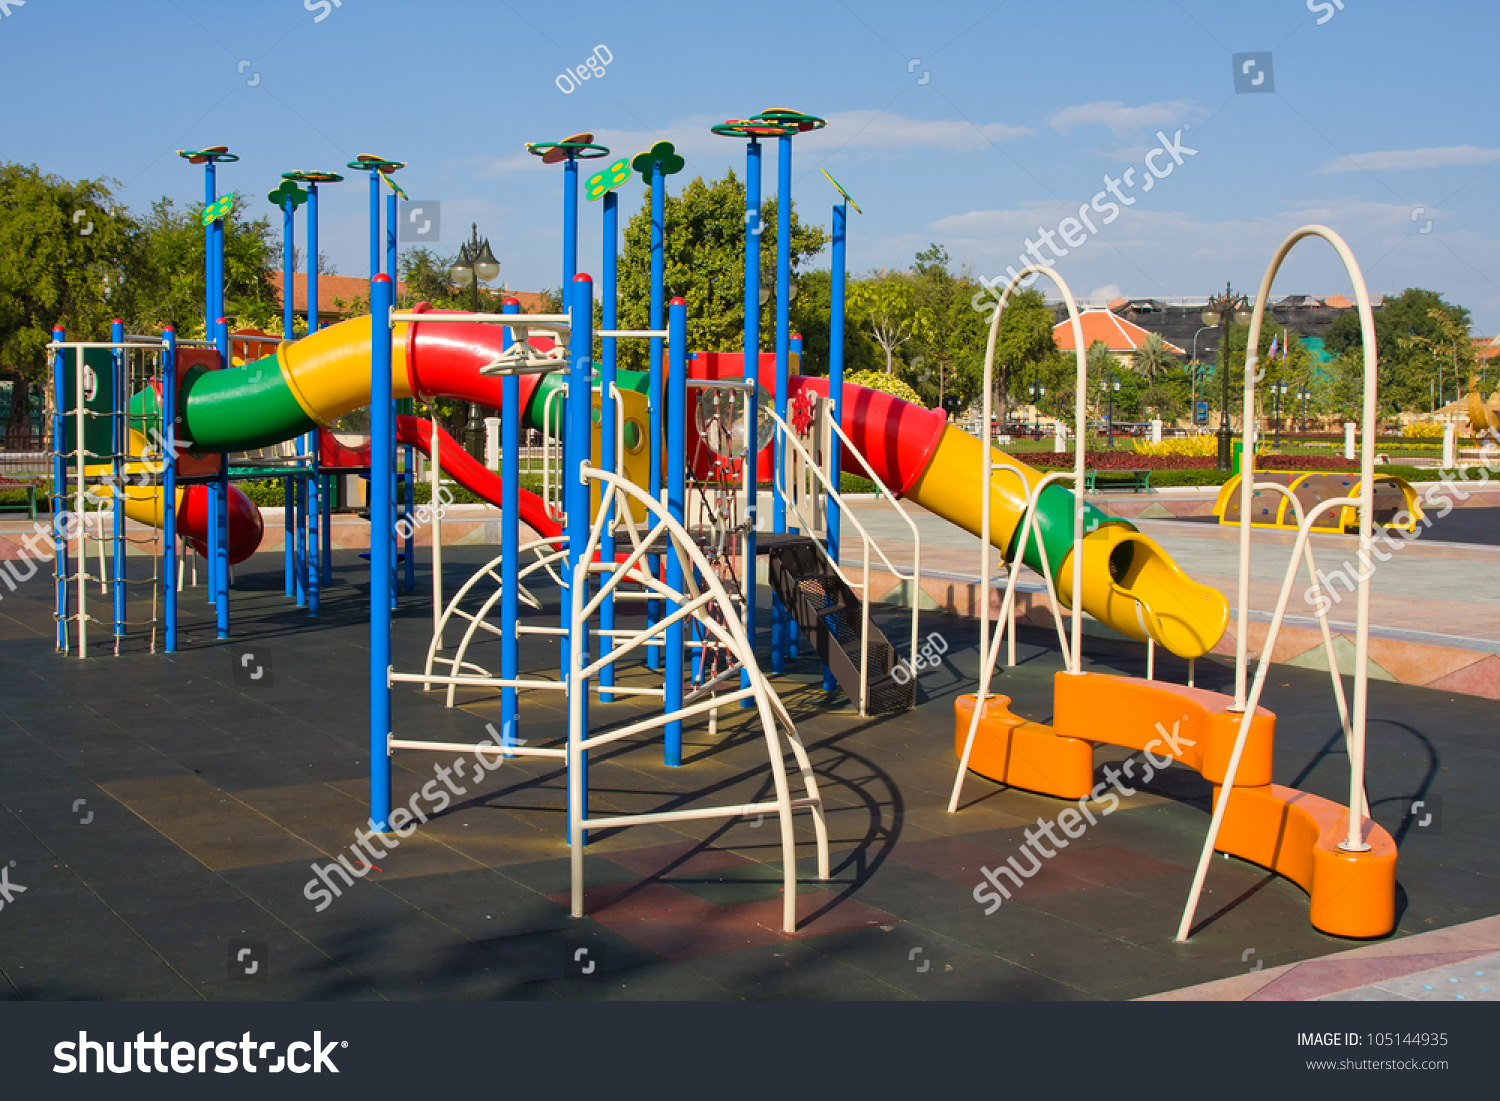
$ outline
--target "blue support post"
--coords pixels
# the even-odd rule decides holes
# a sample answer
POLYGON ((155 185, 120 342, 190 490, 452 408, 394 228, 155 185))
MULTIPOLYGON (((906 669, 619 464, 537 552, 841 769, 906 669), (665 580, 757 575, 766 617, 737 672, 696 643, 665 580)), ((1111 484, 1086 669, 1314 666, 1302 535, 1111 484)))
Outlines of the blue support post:
MULTIPOLYGON (((520 394, 519 377, 512 373, 502 376, 502 480, 501 505, 502 512, 501 621, 513 628, 519 621, 519 512, 520 394)), ((504 686, 501 690, 501 741, 504 746, 514 745, 517 735, 517 688, 504 686)), ((514 680, 519 674, 517 632, 506 629, 501 638, 501 679, 514 680)), ((519 303, 512 298, 502 304, 502 313, 519 314, 519 303)), ((509 347, 513 337, 511 328, 506 327, 503 331, 504 346, 509 347)))
POLYGON ((166 653, 175 653, 177 649, 178 607, 177 562, 177 436, 176 333, 169 326, 163 332, 164 350, 162 361, 161 437, 164 456, 163 483, 163 583, 164 649, 166 653))
MULTIPOLYGON (((567 462, 562 469, 568 550, 566 577, 571 585, 581 585, 576 571, 589 536, 590 487, 582 482, 579 471, 590 455, 590 430, 592 375, 592 282, 586 274, 577 274, 569 285, 570 351, 569 390, 566 425, 567 462)), ((569 654, 575 644, 580 649, 585 664, 589 663, 589 621, 573 621, 569 606, 576 593, 571 589, 562 599, 569 654)), ((570 716, 576 700, 584 731, 588 729, 588 681, 567 684, 570 716)), ((583 806, 579 809, 581 817, 588 817, 587 754, 578 761, 583 806)), ((584 595, 588 585, 582 583, 584 595)))
MULTIPOLYGON (((388 539, 373 537, 370 542, 370 661, 369 674, 370 824, 373 831, 386 832, 390 813, 391 771, 389 740, 391 732, 391 692, 388 678, 391 664, 392 626, 391 597, 391 544, 388 539)), ((389 506, 394 472, 389 459, 396 445, 391 403, 377 398, 371 402, 371 478, 370 511, 372 534, 392 528, 396 519, 389 506)), ((371 281, 371 370, 372 394, 390 394, 393 358, 391 317, 394 287, 389 277, 378 273, 371 281)))
MULTIPOLYGON (((616 337, 601 337, 600 422, 600 467, 607 472, 617 473, 616 455, 618 446, 615 404, 612 389, 615 383, 617 366, 616 337)), ((603 196, 603 249, 601 279, 602 327, 606 330, 615 330, 618 317, 617 286, 618 218, 618 193, 612 189, 603 196)), ((600 609, 599 652, 602 658, 612 650, 612 637, 607 633, 615 628, 615 602, 612 590, 605 598, 600 609)), ((612 507, 601 543, 601 558, 606 563, 614 563, 616 554, 615 538, 612 532, 613 512, 612 507)), ((600 688, 613 687, 615 680, 615 669, 611 663, 600 670, 600 688)), ((613 702, 613 693, 601 692, 601 702, 613 702)))
MULTIPOLYGON (((211 225, 207 225, 204 230, 205 252, 205 276, 204 329, 205 339, 212 339, 213 323, 219 313, 216 307, 215 287, 216 265, 213 230, 211 225)), ((205 165, 205 211, 216 201, 216 167, 214 161, 210 159, 205 165)))
MULTIPOLYGON (((664 219, 665 177, 660 159, 654 159, 652 165, 650 245, 650 280, 649 329, 659 332, 664 326, 664 219)), ((664 345, 661 338, 652 336, 649 340, 649 413, 650 421, 649 492, 654 500, 660 500, 663 488, 662 466, 664 398, 662 378, 664 345)), ((646 602, 647 624, 652 627, 660 620, 662 613, 661 600, 653 598, 646 602)), ((652 672, 661 668, 660 648, 653 645, 646 648, 647 666, 652 672)), ((648 556, 647 564, 652 576, 660 577, 660 556, 648 556)))
MULTIPOLYGON (((758 512, 758 466, 760 443, 757 437, 757 397, 759 346, 759 297, 761 170, 761 146, 753 136, 746 147, 745 290, 744 378, 749 385, 746 395, 745 462, 747 466, 749 491, 747 495, 744 575, 745 605, 745 630, 752 654, 756 643, 757 560, 755 531, 758 512)), ((741 687, 749 687, 749 672, 742 672, 741 687)), ((753 700, 742 700, 742 707, 753 706, 753 700)))
MULTIPOLYGON (((789 343, 789 313, 792 159, 792 136, 785 134, 778 138, 778 163, 775 334, 775 411, 784 422, 787 416, 789 343)), ((773 593, 771 635, 771 671, 778 674, 785 672, 785 652, 788 639, 788 613, 780 600, 773 593)), ((781 486, 786 461, 785 444, 778 435, 773 455, 773 531, 786 532, 786 508, 781 486)))
POLYGON ((112 583, 114 622, 113 634, 118 638, 124 635, 127 612, 125 520, 125 453, 128 437, 124 414, 127 361, 123 350, 124 328, 121 319, 114 319, 111 325, 112 361, 111 413, 114 490, 113 495, 113 558, 112 583))
MULTIPOLYGON (((787 619, 787 640, 789 656, 796 661, 800 656, 800 632, 798 622, 788 612, 787 619)), ((790 355, 796 357, 799 375, 801 372, 803 344, 801 335, 793 332, 790 336, 790 355)), ((787 530, 792 533, 799 534, 801 529, 794 524, 787 524, 787 530)), ((787 611, 783 605, 783 612, 787 611)))
MULTIPOLYGON (((379 171, 372 168, 368 171, 369 193, 369 208, 370 276, 372 280, 381 273, 381 247, 380 232, 381 212, 380 208, 379 171)), ((394 285, 392 291, 394 296, 394 285)))
MULTIPOLYGON (((839 203, 833 207, 830 301, 829 360, 829 392, 834 423, 842 428, 846 283, 846 240, 847 206, 839 203)), ((827 554, 832 562, 838 563, 840 554, 840 509, 838 503, 830 497, 827 502, 826 530, 827 534, 827 554)), ((833 434, 828 457, 830 483, 837 489, 841 483, 841 440, 833 434)), ((837 682, 831 671, 825 668, 822 682, 826 691, 836 690, 837 682)))
MULTIPOLYGON (((213 579, 218 639, 225 640, 230 637, 228 534, 229 488, 228 455, 224 454, 211 496, 216 502, 213 518, 216 535, 210 572, 213 579)), ((230 361, 227 318, 219 317, 216 326, 216 344, 223 364, 228 365, 230 361)))
MULTIPOLYGON (((309 548, 309 536, 317 530, 309 515, 309 504, 320 505, 319 496, 314 489, 309 503, 309 471, 303 468, 297 477, 294 505, 296 513, 296 541, 295 558, 297 606, 302 607, 305 601, 312 615, 314 597, 312 589, 321 579, 310 576, 309 563, 317 558, 316 547, 309 548)), ((308 260, 306 266, 307 331, 310 336, 319 329, 319 300, 318 277, 320 240, 319 194, 317 181, 308 181, 308 209, 307 222, 308 260)), ((298 437, 295 453, 304 457, 317 450, 316 430, 298 437)))
MULTIPOLYGON (((414 492, 415 449, 408 444, 403 450, 403 465, 404 506, 402 514, 406 520, 404 543, 404 568, 405 588, 408 593, 415 593, 414 492)), ((398 206, 396 194, 392 191, 386 198, 386 271, 392 280, 393 292, 399 281, 399 245, 398 206)))
MULTIPOLYGON (((295 260, 295 217, 296 203, 290 197, 283 199, 283 340, 295 340, 294 278, 295 260)), ((290 599, 297 595, 294 521, 296 512, 294 498, 294 479, 289 476, 282 479, 284 511, 283 519, 284 537, 283 567, 284 571, 284 595, 290 599)))
MULTIPOLYGON (((670 407, 674 411, 686 409, 686 301, 675 297, 668 308, 668 336, 670 407)), ((669 419, 666 463, 667 471, 667 510, 674 520, 684 524, 686 492, 685 416, 674 413, 669 419)), ((665 664, 664 709, 668 714, 683 707, 684 663, 683 620, 678 620, 667 627, 665 641, 665 664)), ((671 768, 682 764, 682 723, 675 719, 664 726, 664 763, 671 768)), ((679 592, 685 592, 683 559, 675 549, 666 556, 666 585, 679 592)))
POLYGON ((563 287, 565 296, 575 277, 577 269, 577 215, 578 165, 571 153, 564 163, 563 204, 564 237, 563 246, 563 287))
MULTIPOLYGON (((68 587, 69 561, 67 538, 67 526, 64 522, 64 490, 67 474, 67 463, 64 457, 66 401, 66 372, 68 368, 66 353, 60 349, 53 356, 53 393, 52 445, 53 471, 51 509, 55 570, 56 648, 61 651, 67 644, 67 622, 70 600, 68 587)), ((54 328, 52 335, 54 343, 61 343, 67 338, 64 329, 54 328)))

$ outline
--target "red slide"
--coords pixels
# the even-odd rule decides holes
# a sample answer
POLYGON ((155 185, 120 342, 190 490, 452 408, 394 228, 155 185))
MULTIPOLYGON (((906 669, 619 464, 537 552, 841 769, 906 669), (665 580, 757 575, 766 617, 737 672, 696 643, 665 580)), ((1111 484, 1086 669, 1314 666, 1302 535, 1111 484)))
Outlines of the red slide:
MULTIPOLYGON (((502 479, 469 455, 451 435, 440 427, 436 430, 441 433, 440 462, 441 469, 452 476, 458 483, 496 506, 501 505, 502 479)), ((518 486, 519 518, 545 538, 557 538, 561 533, 561 526, 549 516, 542 498, 518 486)), ((397 419, 397 438, 400 443, 416 447, 430 458, 433 427, 428 419, 401 414, 397 419)))

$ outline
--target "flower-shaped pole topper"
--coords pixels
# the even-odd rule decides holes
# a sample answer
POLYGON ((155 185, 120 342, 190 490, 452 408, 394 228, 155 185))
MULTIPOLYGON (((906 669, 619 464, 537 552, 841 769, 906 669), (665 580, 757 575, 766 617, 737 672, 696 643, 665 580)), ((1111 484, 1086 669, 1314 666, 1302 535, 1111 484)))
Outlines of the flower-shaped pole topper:
POLYGON ((192 164, 219 163, 232 163, 239 160, 238 156, 229 152, 227 146, 217 145, 198 150, 179 150, 178 155, 192 164))
POLYGON ((268 193, 267 198, 277 209, 284 209, 289 202, 293 210, 304 203, 308 197, 307 192, 300 188, 291 180, 283 180, 279 186, 268 193))
POLYGON ((205 208, 201 217, 202 226, 208 227, 217 221, 227 217, 234 207, 234 194, 226 194, 205 208))
POLYGON ((671 142, 663 141, 655 144, 648 150, 637 155, 631 162, 631 167, 640 174, 643 183, 650 186, 654 170, 659 164, 661 173, 664 177, 682 171, 685 166, 685 159, 675 151, 675 146, 671 142))

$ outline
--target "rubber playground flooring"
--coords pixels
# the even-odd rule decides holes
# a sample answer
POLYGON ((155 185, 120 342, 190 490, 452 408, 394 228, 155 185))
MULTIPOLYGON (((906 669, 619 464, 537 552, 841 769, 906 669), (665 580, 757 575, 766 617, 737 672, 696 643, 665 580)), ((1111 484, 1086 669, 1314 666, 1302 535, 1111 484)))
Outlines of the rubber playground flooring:
MULTIPOLYGON (((96 634, 86 662, 53 653, 50 587, 42 574, 0 600, 0 860, 11 888, 0 912, 0 999, 1125 999, 1343 951, 1353 944, 1312 930, 1300 889, 1237 859, 1214 858, 1194 937, 1182 946, 1172 939, 1207 822, 1209 787, 1192 771, 1170 768, 1056 855, 991 917, 971 896, 982 869, 1019 853, 1027 828, 1065 804, 970 777, 959 814, 945 811, 954 772, 952 700, 975 684, 977 622, 934 613, 921 622, 949 643, 941 667, 921 674, 918 708, 893 718, 861 719, 839 693, 825 694, 812 659, 794 661, 776 683, 810 751, 829 813, 834 875, 818 883, 806 815, 799 815, 799 932, 780 933, 780 853, 775 819, 676 823, 597 832, 586 860, 589 916, 568 916, 562 770, 550 761, 514 760, 481 778, 454 780, 464 793, 398 846, 357 859, 348 850, 367 817, 367 564, 341 551, 317 621, 282 596, 280 555, 258 555, 236 571, 234 642, 215 644, 201 589, 184 595, 182 652, 112 656, 96 634), (320 911, 314 870, 343 853, 355 874, 320 911)), ((1375 815, 1401 845, 1398 937, 1500 913, 1500 828, 1490 794, 1500 779, 1493 701, 1371 681, 1369 792, 1375 815)), ((771 789, 763 742, 748 713, 726 714, 716 734, 689 723, 682 768, 665 768, 658 740, 617 743, 591 759, 591 807, 626 811, 766 799, 771 789)), ((1277 715, 1276 781, 1344 801, 1348 774, 1326 672, 1277 666, 1264 701, 1277 715)), ((499 714, 496 696, 466 689, 450 711, 439 693, 399 684, 392 695, 396 736, 476 743, 499 714)), ((1019 665, 996 680, 1020 712, 1045 722, 1059 661, 1055 636, 1023 631, 1019 665)), ((418 671, 431 628, 424 565, 396 620, 396 668, 418 671)), ((561 695, 523 694, 521 735, 536 744, 556 743, 565 728, 561 695)), ((454 756, 399 751, 394 758, 396 802, 409 800, 454 756)), ((1143 648, 1085 637, 1089 669, 1143 675, 1143 648)), ((448 548, 449 592, 492 549, 448 548)), ((523 671, 555 666, 555 642, 527 642, 523 671)), ((643 705, 593 703, 595 723, 629 720, 643 705)), ((1198 684, 1222 688, 1232 676, 1227 664, 1199 661, 1198 684)), ((903 613, 882 607, 875 614, 892 638, 904 638, 903 613)), ((1182 682, 1185 664, 1167 659, 1157 675, 1182 682)), ((1120 764, 1128 752, 1101 746, 1095 762, 1120 764)))

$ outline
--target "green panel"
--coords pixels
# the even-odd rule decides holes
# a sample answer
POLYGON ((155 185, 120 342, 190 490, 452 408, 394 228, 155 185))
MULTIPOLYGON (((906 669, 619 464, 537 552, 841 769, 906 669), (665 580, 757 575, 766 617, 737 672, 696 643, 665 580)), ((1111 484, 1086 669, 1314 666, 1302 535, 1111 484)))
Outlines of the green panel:
MULTIPOLYGON (((115 381, 114 353, 108 349, 90 348, 83 351, 85 399, 83 405, 88 414, 85 418, 84 429, 85 464, 108 461, 115 451, 114 441, 113 400, 115 381)), ((70 460, 76 451, 76 418, 72 413, 77 407, 75 353, 64 353, 64 404, 65 408, 63 449, 70 460)))
POLYGON ((195 452, 234 452, 273 445, 311 430, 317 425, 303 410, 283 378, 278 358, 274 355, 237 368, 214 371, 186 380, 185 427, 195 452))
MULTIPOLYGON (((1072 491, 1061 484, 1053 483, 1043 490, 1038 501, 1035 527, 1039 530, 1041 546, 1045 549, 1048 564, 1055 582, 1073 544, 1073 520, 1074 498, 1072 491)), ((1138 530, 1127 521, 1110 516, 1090 503, 1084 502, 1084 530, 1086 534, 1106 525, 1122 525, 1133 531, 1138 530)), ((1039 572, 1043 569, 1035 532, 1029 540, 1024 564, 1039 572)), ((1007 549, 1007 559, 1014 558, 1015 543, 1007 549)), ((1020 531, 1019 526, 1015 537, 1018 542, 1020 531)))

